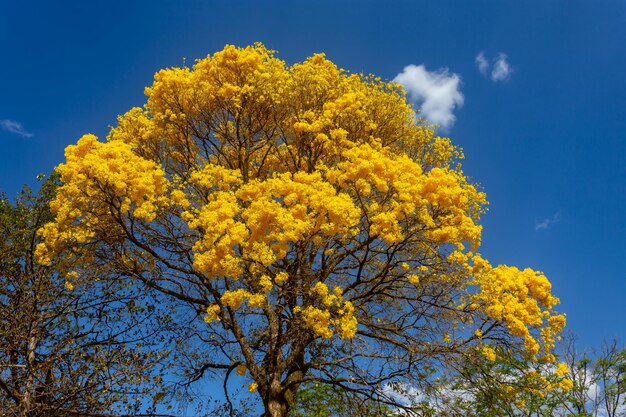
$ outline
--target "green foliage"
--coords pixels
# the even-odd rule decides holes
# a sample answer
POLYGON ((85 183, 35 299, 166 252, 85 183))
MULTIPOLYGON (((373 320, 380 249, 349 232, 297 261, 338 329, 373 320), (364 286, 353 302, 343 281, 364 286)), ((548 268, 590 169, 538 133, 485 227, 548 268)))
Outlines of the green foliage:
POLYGON ((456 371, 442 376, 437 386, 424 394, 435 415, 451 417, 495 417, 508 416, 545 417, 622 417, 626 414, 625 387, 626 350, 618 347, 616 342, 606 344, 601 350, 592 355, 585 353, 581 355, 576 351, 573 340, 569 340, 562 355, 556 361, 565 361, 558 365, 549 361, 522 360, 501 349, 493 362, 480 355, 470 356, 452 366, 456 371))
POLYGON ((296 400, 289 413, 289 417, 390 417, 394 415, 393 410, 385 404, 371 399, 367 400, 356 398, 348 392, 339 387, 325 384, 312 383, 302 385, 296 396, 296 400))

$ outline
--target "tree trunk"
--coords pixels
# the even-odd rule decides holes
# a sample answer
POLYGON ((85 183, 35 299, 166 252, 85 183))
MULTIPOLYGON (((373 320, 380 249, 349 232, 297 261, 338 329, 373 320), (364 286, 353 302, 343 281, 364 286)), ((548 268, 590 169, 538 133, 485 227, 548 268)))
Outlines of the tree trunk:
POLYGON ((265 410, 264 417, 286 417, 289 411, 290 407, 294 400, 299 386, 305 375, 304 355, 303 348, 295 358, 291 368, 288 370, 286 379, 281 382, 281 376, 282 372, 275 372, 269 386, 263 396, 265 410))
POLYGON ((279 378, 275 378, 270 385, 269 390, 267 397, 267 401, 265 405, 265 416, 270 417, 286 417, 289 409, 289 404, 287 399, 284 394, 279 378))
POLYGON ((266 406, 266 415, 269 417, 286 417, 288 410, 287 401, 283 402, 274 400, 270 400, 266 406))

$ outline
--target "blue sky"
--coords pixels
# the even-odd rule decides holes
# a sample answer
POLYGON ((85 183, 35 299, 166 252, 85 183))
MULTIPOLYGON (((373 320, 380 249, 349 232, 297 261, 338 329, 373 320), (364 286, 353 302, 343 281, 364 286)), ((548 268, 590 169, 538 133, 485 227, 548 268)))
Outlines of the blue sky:
POLYGON ((24 183, 35 184, 36 174, 46 173, 63 160, 63 148, 89 131, 103 137, 118 115, 144 102, 143 90, 158 69, 188 63, 231 44, 243 46, 260 40, 290 64, 321 51, 343 68, 405 82, 412 98, 429 110, 423 113, 447 125, 446 134, 466 151, 465 172, 487 192, 491 207, 484 219, 482 254, 492 261, 543 270, 553 283, 554 292, 561 298, 569 329, 577 333, 583 346, 598 346, 603 338, 626 340, 626 65, 626 3, 622 1, 389 1, 109 1, 0 1, 0 189, 13 196, 24 183))

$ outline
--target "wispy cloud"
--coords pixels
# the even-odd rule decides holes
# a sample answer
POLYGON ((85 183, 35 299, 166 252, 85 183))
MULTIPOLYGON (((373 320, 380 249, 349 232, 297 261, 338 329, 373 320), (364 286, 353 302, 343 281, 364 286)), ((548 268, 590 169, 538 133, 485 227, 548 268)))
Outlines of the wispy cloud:
POLYGON ((487 74, 489 70, 489 63, 483 52, 481 52, 476 56, 475 61, 477 66, 481 74, 486 75, 488 75, 487 74))
POLYGON ((464 97, 460 90, 461 79, 458 74, 450 73, 446 68, 431 72, 427 71, 424 65, 408 65, 393 80, 404 86, 409 99, 421 109, 421 116, 430 122, 438 125, 444 129, 449 129, 457 119, 453 113, 456 108, 462 106, 464 102, 464 97))
POLYGON ((491 76, 492 81, 504 81, 509 79, 512 72, 512 69, 507 59, 507 55, 503 53, 500 53, 497 59, 494 64, 492 69, 491 76))
POLYGON ((488 77, 495 82, 501 82, 509 80, 513 71, 506 54, 501 52, 498 55, 493 61, 493 65, 491 64, 489 59, 485 56, 484 52, 480 52, 475 58, 475 62, 480 73, 488 77))
POLYGON ((561 220, 561 210, 558 210, 553 216, 549 218, 545 218, 543 221, 539 222, 536 223, 535 227, 535 231, 546 230, 550 228, 561 220))
POLYGON ((33 134, 25 130, 22 124, 16 121, 7 119, 0 119, 0 127, 5 131, 16 134, 23 137, 29 138, 33 136, 33 134))

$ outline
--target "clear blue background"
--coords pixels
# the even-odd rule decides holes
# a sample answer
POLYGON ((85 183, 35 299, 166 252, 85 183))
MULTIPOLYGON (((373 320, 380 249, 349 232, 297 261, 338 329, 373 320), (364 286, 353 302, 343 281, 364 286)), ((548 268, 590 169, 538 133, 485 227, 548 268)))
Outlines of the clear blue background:
POLYGON ((599 346, 602 339, 617 337, 626 341, 626 163, 626 2, 622 1, 381 1, 53 1, 0 1, 0 119, 18 120, 33 137, 25 137, 0 129, 0 188, 13 196, 24 183, 34 184, 37 173, 47 173, 63 160, 63 148, 89 131, 103 137, 118 115, 144 102, 143 87, 150 84, 154 73, 161 68, 189 63, 223 48, 226 43, 244 46, 259 40, 279 52, 279 57, 293 64, 316 52, 326 52, 330 59, 352 72, 373 73, 390 80, 408 64, 425 65, 430 71, 445 67, 461 76, 465 105, 456 112, 457 122, 448 133, 466 151, 465 172, 487 192, 491 211, 484 217, 483 254, 493 262, 540 269, 548 275, 568 317, 568 328, 579 335, 582 346, 599 346), (514 71, 507 82, 496 84, 478 72, 474 60, 481 50, 489 57, 505 52, 514 71), (560 212, 560 219, 544 230, 535 230, 536 225, 560 212))

